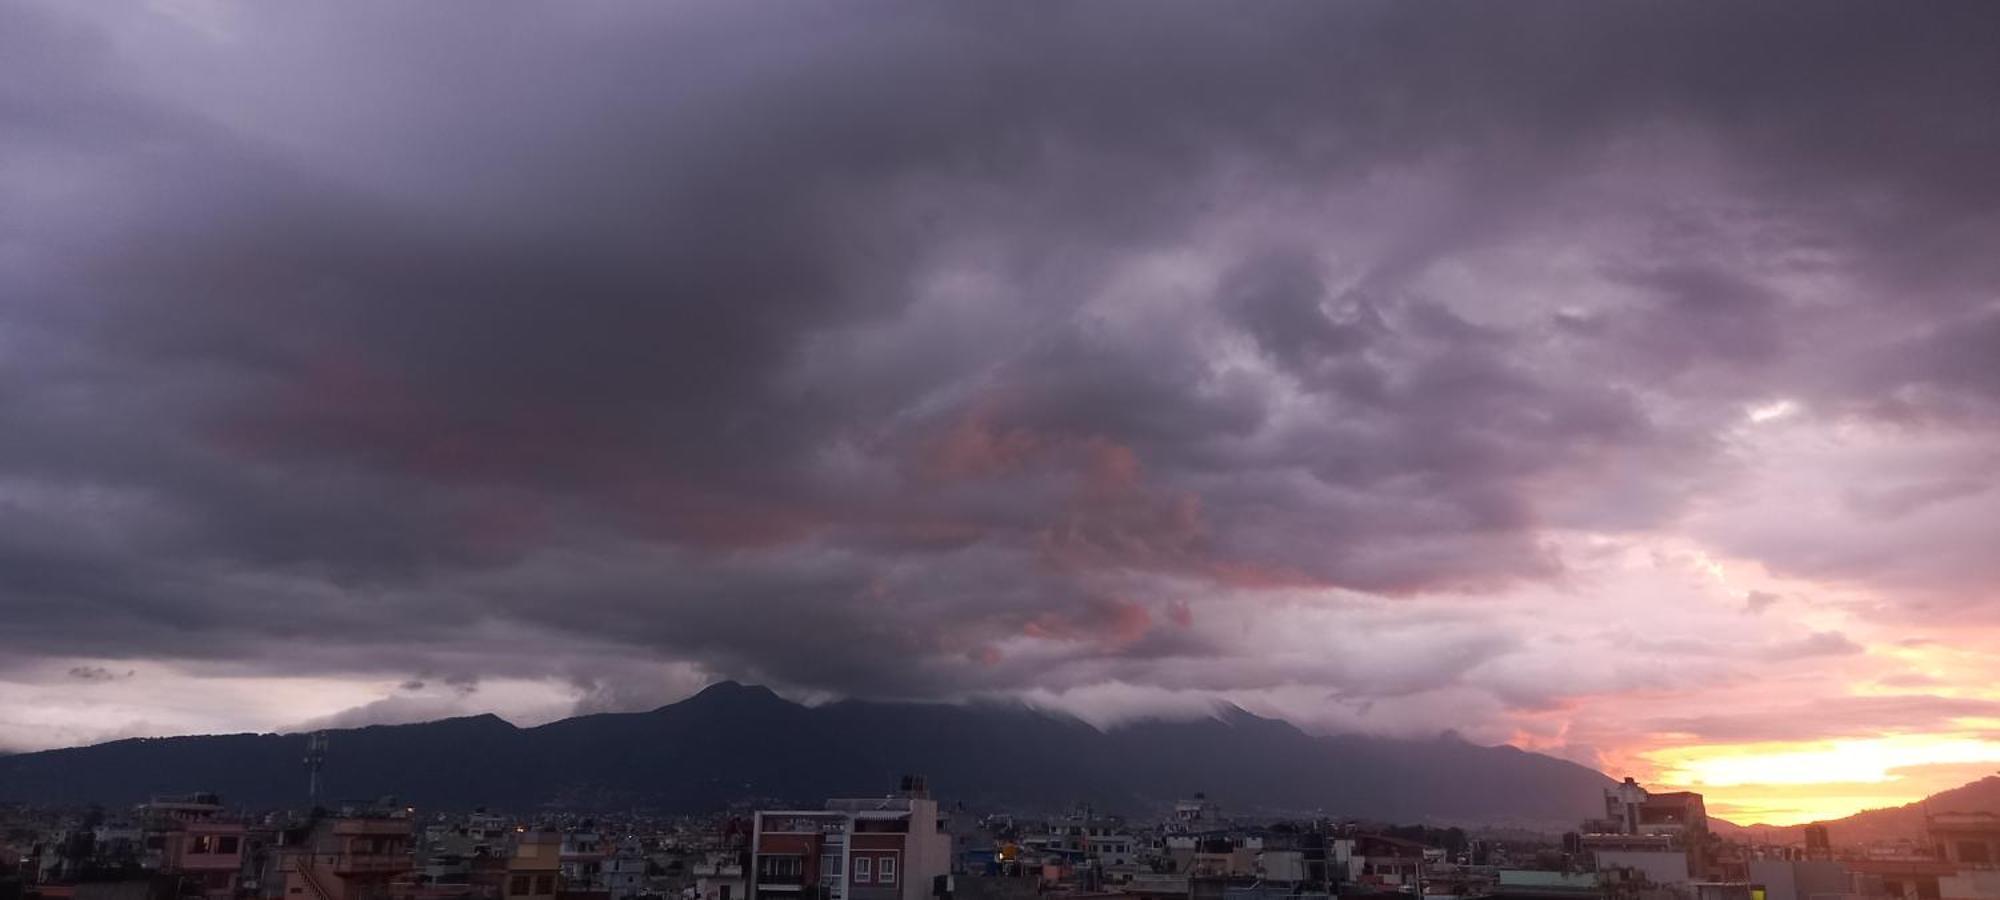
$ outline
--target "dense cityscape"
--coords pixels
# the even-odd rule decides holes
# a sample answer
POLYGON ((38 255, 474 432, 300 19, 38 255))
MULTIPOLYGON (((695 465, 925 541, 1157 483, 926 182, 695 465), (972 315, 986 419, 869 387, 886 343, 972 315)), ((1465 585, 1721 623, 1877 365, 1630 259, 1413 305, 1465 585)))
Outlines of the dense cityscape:
POLYGON ((925 777, 913 774, 879 796, 836 798, 784 808, 737 807, 707 816, 419 809, 393 801, 306 810, 244 810, 209 792, 157 797, 128 809, 0 806, 0 900, 1028 900, 1267 900, 1357 897, 1672 900, 1976 900, 2000 896, 2000 817, 1988 812, 1926 811, 1921 837, 1836 847, 1823 824, 1801 829, 1802 843, 1769 843, 1712 829, 1700 793, 1650 791, 1630 779, 1604 791, 1602 814, 1561 835, 1338 820, 1262 820, 1231 816, 1223 799, 1196 793, 1153 816, 1109 815, 1084 807, 1049 818, 975 810, 932 795, 925 777))

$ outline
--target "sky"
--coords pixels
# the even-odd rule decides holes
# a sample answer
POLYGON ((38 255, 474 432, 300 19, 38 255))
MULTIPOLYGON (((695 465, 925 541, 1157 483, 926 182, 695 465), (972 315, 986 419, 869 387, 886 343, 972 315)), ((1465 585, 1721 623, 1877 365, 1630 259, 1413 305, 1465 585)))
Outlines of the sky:
POLYGON ((722 678, 765 684, 794 699, 1017 700, 1104 724, 1239 706, 1317 731, 1504 742, 1706 796, 1713 815, 1787 823, 1905 802, 2000 769, 2000 57, 2000 9, 1984 4, 1146 4, 127 3, 0 1, 0 748, 31 750, 137 735, 306 729, 496 712, 520 724, 670 703, 722 678))

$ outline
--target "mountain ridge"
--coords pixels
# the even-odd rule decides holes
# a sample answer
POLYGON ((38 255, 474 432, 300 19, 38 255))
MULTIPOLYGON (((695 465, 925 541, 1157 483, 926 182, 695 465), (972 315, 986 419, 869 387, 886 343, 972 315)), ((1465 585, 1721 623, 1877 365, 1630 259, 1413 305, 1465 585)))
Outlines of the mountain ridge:
POLYGON ((1989 776, 1938 792, 1907 804, 1863 810, 1840 818, 1784 826, 1761 824, 1730 826, 1730 833, 1742 832, 1775 843, 1803 844, 1803 828, 1809 825, 1827 826, 1829 839, 1836 845, 1851 845, 1907 839, 1920 841, 1924 839, 1924 817, 1927 812, 2000 812, 2000 776, 1989 776))
MULTIPOLYGON (((724 682, 681 701, 644 712, 590 714, 524 728, 491 713, 425 722, 331 730, 324 774, 329 800, 364 802, 389 794, 426 807, 523 809, 549 805, 704 812, 744 803, 817 801, 828 796, 873 794, 892 788, 901 774, 924 773, 939 796, 983 808, 1054 811, 1085 801, 1105 810, 1138 814, 1161 810, 1179 798, 1202 790, 1240 811, 1333 815, 1351 818, 1568 828, 1596 809, 1609 778, 1582 765, 1509 747, 1482 747, 1447 733, 1426 741, 1312 733, 1229 705, 1213 716, 1187 721, 1145 719, 1101 729, 1075 716, 1009 703, 959 705, 848 700, 816 706, 800 705, 761 687, 724 682)), ((136 802, 154 794, 211 789, 237 805, 267 807, 303 804, 305 732, 142 738, 0 757, 0 801, 76 804, 136 802)))

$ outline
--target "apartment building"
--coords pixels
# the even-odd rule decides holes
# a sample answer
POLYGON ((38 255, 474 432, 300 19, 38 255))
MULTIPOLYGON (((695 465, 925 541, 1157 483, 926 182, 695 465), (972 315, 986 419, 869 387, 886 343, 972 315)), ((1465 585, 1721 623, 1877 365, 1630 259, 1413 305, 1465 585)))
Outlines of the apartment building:
POLYGON ((921 777, 907 777, 897 793, 881 798, 830 800, 819 810, 785 810, 758 812, 754 817, 749 891, 756 900, 925 900, 933 895, 934 881, 950 872, 950 839, 940 828, 938 808, 921 777))

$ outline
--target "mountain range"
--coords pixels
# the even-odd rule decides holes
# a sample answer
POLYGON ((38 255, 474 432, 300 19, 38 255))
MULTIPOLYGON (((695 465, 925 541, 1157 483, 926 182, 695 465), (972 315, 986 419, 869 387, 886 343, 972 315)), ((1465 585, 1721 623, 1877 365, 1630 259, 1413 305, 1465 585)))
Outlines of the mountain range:
MULTIPOLYGON (((1311 735, 1286 722, 1230 708, 1194 721, 1142 721, 1102 730, 1075 718, 1018 705, 960 705, 847 701, 805 707, 762 688, 723 682, 680 702, 648 712, 587 715, 523 729, 493 715, 329 731, 323 776, 325 802, 367 802, 388 794, 421 807, 527 809, 541 806, 701 813, 743 803, 813 802, 829 796, 872 796, 895 788, 901 774, 925 774, 935 795, 976 808, 1050 812, 1086 802, 1101 810, 1139 814, 1162 810, 1179 798, 1203 791, 1229 811, 1328 815, 1361 819, 1568 828, 1598 810, 1609 778, 1582 765, 1509 747, 1480 746, 1449 735, 1429 740, 1311 735)), ((307 801, 304 734, 238 734, 135 739, 0 757, 0 802, 130 804, 161 793, 215 791, 238 807, 298 806, 307 801)))

